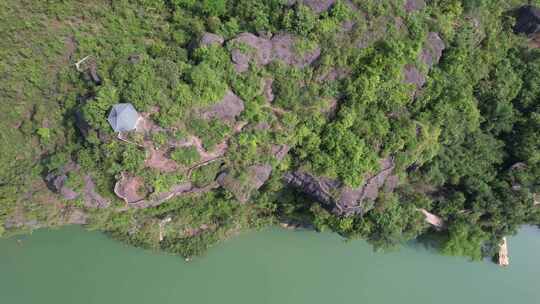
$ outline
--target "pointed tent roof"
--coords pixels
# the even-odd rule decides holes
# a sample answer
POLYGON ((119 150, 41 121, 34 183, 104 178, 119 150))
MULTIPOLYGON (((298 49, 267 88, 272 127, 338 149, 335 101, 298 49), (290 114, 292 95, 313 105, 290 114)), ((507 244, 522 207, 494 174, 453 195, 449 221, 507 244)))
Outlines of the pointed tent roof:
POLYGON ((129 131, 135 129, 137 121, 139 117, 137 112, 131 103, 120 103, 114 105, 111 110, 109 114, 108 121, 115 132, 129 131))

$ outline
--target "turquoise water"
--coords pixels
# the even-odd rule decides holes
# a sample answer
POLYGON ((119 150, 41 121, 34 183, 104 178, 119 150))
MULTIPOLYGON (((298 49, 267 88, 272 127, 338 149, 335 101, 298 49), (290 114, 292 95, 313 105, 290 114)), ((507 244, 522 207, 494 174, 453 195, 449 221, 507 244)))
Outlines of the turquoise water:
POLYGON ((97 232, 87 232, 77 226, 55 231, 38 231, 31 235, 0 241, 0 303, 20 304, 47 303, 61 304, 110 303, 118 304, 153 303, 232 303, 236 304, 281 303, 401 303, 453 303, 515 303, 519 304, 540 303, 540 231, 531 227, 524 227, 518 236, 509 238, 511 267, 504 269, 489 262, 472 263, 464 259, 438 255, 420 246, 411 245, 391 253, 376 253, 363 241, 343 242, 338 236, 331 234, 273 229, 245 234, 216 246, 205 256, 186 263, 181 258, 129 247, 114 241, 97 232))

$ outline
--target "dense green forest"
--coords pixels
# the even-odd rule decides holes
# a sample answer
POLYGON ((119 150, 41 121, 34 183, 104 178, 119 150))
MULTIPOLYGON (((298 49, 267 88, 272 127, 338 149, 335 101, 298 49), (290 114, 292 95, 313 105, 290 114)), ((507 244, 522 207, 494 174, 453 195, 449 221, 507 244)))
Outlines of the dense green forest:
POLYGON ((434 239, 442 253, 479 259, 494 254, 501 237, 515 233, 521 224, 540 225, 540 94, 540 38, 515 31, 516 10, 527 1, 495 0, 297 0, 172 0, 62 1, 7 0, 0 3, 0 102, 4 107, 0 115, 0 236, 75 223, 103 231, 130 244, 177 253, 187 257, 204 253, 212 244, 246 230, 275 225, 334 231, 347 238, 365 238, 377 249, 392 249, 411 239, 434 239), (115 133, 107 121, 110 110, 117 103, 131 103, 139 114, 136 130, 115 133), (434 228, 423 218, 426 213, 439 216, 441 223, 434 228))

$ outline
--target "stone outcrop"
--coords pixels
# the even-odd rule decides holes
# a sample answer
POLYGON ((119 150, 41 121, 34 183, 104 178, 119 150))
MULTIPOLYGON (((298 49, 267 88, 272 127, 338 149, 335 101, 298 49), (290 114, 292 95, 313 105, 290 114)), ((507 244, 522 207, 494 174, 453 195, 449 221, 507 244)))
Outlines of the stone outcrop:
POLYGON ((54 174, 49 174, 46 178, 46 182, 48 183, 49 187, 58 193, 66 200, 73 200, 79 197, 79 193, 75 192, 74 190, 70 188, 65 185, 68 178, 69 177, 65 174, 56 175, 54 174))
POLYGON ((273 61, 278 60, 282 61, 287 64, 296 66, 301 68, 311 64, 319 57, 321 51, 319 47, 315 47, 313 50, 304 52, 303 54, 299 54, 295 47, 297 41, 297 37, 286 33, 277 34, 271 38, 260 37, 250 33, 241 33, 235 38, 228 42, 232 47, 231 54, 231 58, 235 66, 236 71, 240 73, 247 70, 250 62, 262 66, 266 65, 273 61), (246 50, 242 45, 247 46, 246 50))
POLYGON ((426 79, 425 75, 420 72, 413 64, 406 64, 404 68, 404 79, 405 83, 412 84, 414 84, 417 88, 421 88, 425 83, 426 79))
POLYGON ((290 34, 282 33, 274 36, 271 40, 273 47, 273 60, 280 60, 284 62, 289 65, 293 65, 301 68, 309 65, 315 61, 320 55, 321 51, 319 47, 315 47, 313 50, 300 54, 295 49, 295 45, 297 42, 297 38, 290 34))
POLYGON ((88 216, 85 212, 80 209, 76 208, 72 208, 67 214, 65 218, 67 223, 70 224, 83 225, 87 224, 88 216))
MULTIPOLYGON (((360 187, 352 188, 345 185, 339 181, 323 177, 318 177, 306 172, 298 171, 286 173, 284 177, 285 182, 320 202, 330 209, 335 215, 345 216, 360 215, 372 208, 369 203, 376 199, 380 190, 391 176, 394 168, 394 164, 391 158, 381 159, 381 170, 374 174, 367 176, 364 183, 360 187)), ((393 190, 394 185, 386 188, 393 190)))
POLYGON ((224 120, 233 121, 239 115, 244 111, 244 104, 242 100, 235 94, 232 91, 228 90, 225 94, 221 101, 220 101, 207 109, 203 110, 202 117, 206 119, 211 119, 215 118, 224 120))
POLYGON ((279 161, 282 161, 283 159, 288 153, 290 149, 290 146, 284 144, 282 145, 272 145, 271 148, 271 152, 274 157, 275 158, 279 161))
POLYGON ((410 13, 424 9, 426 5, 425 0, 406 0, 404 7, 405 11, 408 13, 410 13))
MULTIPOLYGON (((429 32, 426 41, 418 59, 430 69, 439 62, 442 55, 443 50, 445 49, 445 45, 438 33, 433 32, 429 32)), ((413 84, 417 87, 415 93, 425 84, 426 80, 426 75, 419 70, 414 64, 408 64, 404 66, 403 72, 404 82, 408 84, 413 84)))
POLYGON ((301 171, 295 171, 293 172, 289 172, 284 175, 284 179, 286 183, 296 188, 319 202, 329 206, 337 204, 332 193, 332 192, 340 187, 342 183, 325 177, 317 177, 309 173, 301 171))
POLYGON ((110 202, 96 191, 96 187, 90 175, 80 172, 80 167, 77 163, 70 162, 61 169, 56 172, 51 172, 44 178, 49 188, 60 195, 67 200, 73 200, 82 196, 84 206, 88 208, 105 208, 109 206, 110 202), (75 189, 68 188, 65 184, 67 180, 67 173, 82 174, 83 182, 83 188, 79 191, 75 189))
POLYGON ((4 224, 4 228, 9 229, 17 228, 38 229, 44 227, 45 225, 46 224, 42 223, 35 219, 29 219, 25 218, 21 215, 17 215, 13 216, 9 216, 5 219, 4 224))
POLYGON ((86 174, 83 176, 84 182, 84 188, 83 192, 84 204, 86 207, 93 208, 105 208, 109 207, 110 203, 109 201, 98 193, 95 188, 95 184, 90 176, 86 174))
POLYGON ((260 188, 270 177, 273 167, 267 164, 261 165, 253 165, 247 168, 246 172, 247 174, 247 180, 244 181, 234 177, 227 172, 223 172, 218 176, 217 181, 220 186, 234 194, 235 198, 242 203, 246 203, 249 199, 252 193, 260 188))
POLYGON ((337 67, 335 68, 331 68, 325 71, 324 71, 315 78, 317 82, 330 82, 346 78, 347 77, 353 72, 350 68, 341 68, 337 67))
POLYGON ((216 34, 205 32, 201 37, 199 42, 199 46, 204 46, 217 45, 221 46, 224 42, 224 38, 216 34))
POLYGON ((335 0, 300 0, 296 2, 299 2, 309 7, 316 13, 321 13, 326 11, 331 8, 331 6, 337 1, 335 0))
POLYGON ((263 95, 269 103, 273 102, 273 101, 275 98, 275 96, 273 92, 273 86, 272 88, 273 83, 273 79, 271 78, 265 78, 263 82, 263 95))
MULTIPOLYGON (((327 11, 331 9, 334 4, 336 4, 337 0, 288 0, 285 5, 292 6, 295 4, 301 4, 306 6, 310 8, 315 14, 320 14, 327 11)), ((358 9, 354 3, 350 0, 343 0, 342 2, 349 7, 354 10, 358 9)))
POLYGON ((437 64, 442 56, 442 53, 445 48, 445 45, 438 33, 433 32, 429 32, 425 43, 421 53, 419 59, 430 68, 435 64, 437 64))

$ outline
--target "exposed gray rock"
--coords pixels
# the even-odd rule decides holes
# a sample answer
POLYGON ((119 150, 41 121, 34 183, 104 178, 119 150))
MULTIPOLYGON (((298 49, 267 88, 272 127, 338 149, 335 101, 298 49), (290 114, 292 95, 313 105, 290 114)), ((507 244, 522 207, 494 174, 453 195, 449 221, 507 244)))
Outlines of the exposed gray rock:
POLYGON ((428 32, 428 36, 423 49, 420 55, 420 60, 429 67, 431 68, 433 65, 438 63, 442 55, 443 50, 445 49, 445 45, 438 33, 432 32, 428 32))
POLYGON ((363 32, 356 44, 358 48, 366 48, 372 45, 376 42, 384 38, 386 35, 391 22, 395 22, 395 20, 388 16, 380 16, 370 21, 367 30, 363 32))
POLYGON ((67 223, 70 224, 84 225, 87 224, 88 217, 86 213, 79 209, 75 208, 75 209, 70 210, 67 216, 67 223))
POLYGON ((416 11, 418 11, 424 9, 426 5, 425 0, 407 0, 405 3, 404 7, 406 12, 409 13, 416 11))
POLYGON ((328 178, 322 177, 316 177, 306 172, 298 171, 293 172, 289 172, 284 175, 284 179, 286 183, 297 188, 304 193, 315 199, 320 202, 327 205, 335 205, 335 200, 332 194, 332 192, 341 186, 339 182, 328 178))
POLYGON ((232 121, 239 115, 243 112, 244 108, 244 104, 242 100, 235 94, 232 91, 228 90, 222 100, 205 111, 204 109, 202 114, 203 118, 210 119, 215 118, 232 121))
POLYGON ((273 54, 272 58, 275 60, 280 60, 290 65, 294 65, 301 68, 311 64, 320 56, 321 51, 319 47, 315 47, 314 49, 303 54, 299 55, 295 49, 296 38, 289 34, 278 34, 273 37, 271 41, 273 49, 273 54))
POLYGON ((237 72, 243 72, 248 69, 250 60, 253 59, 257 65, 266 65, 271 62, 272 48, 272 44, 270 40, 259 37, 251 33, 242 33, 228 43, 234 45, 246 45, 250 50, 244 50, 237 48, 232 49, 231 54, 231 58, 235 65, 237 72))
POLYGON ((318 14, 326 11, 331 8, 331 6, 337 1, 335 0, 301 0, 297 1, 311 8, 314 12, 318 14))
POLYGON ((351 31, 354 27, 355 26, 355 22, 351 20, 346 20, 341 23, 341 27, 342 31, 347 32, 351 31))
POLYGON ((49 173, 45 178, 45 182, 46 181, 49 188, 53 191, 60 194, 64 199, 68 200, 72 200, 78 198, 79 194, 70 188, 66 187, 65 184, 68 178, 66 174, 60 174, 58 175, 53 173, 49 173))
POLYGON ((415 66, 411 64, 407 64, 404 68, 404 77, 405 83, 417 85, 415 86, 418 88, 422 87, 425 83, 426 82, 426 78, 415 66))
POLYGON ((249 173, 252 178, 251 182, 251 186, 252 190, 258 190, 269 178, 271 174, 272 170, 272 166, 268 165, 269 164, 266 164, 262 165, 254 165, 249 167, 248 170, 249 173))
POLYGON ((380 188, 384 185, 394 169, 394 164, 391 158, 381 159, 381 170, 375 174, 367 177, 365 183, 359 187, 353 188, 343 185, 341 182, 323 177, 317 177, 305 172, 298 171, 286 173, 283 178, 288 184, 293 186, 330 208, 335 215, 345 216, 360 215, 369 210, 370 206, 368 206, 367 202, 375 200, 379 193, 380 188))
POLYGON ((253 165, 247 168, 247 175, 248 177, 246 181, 242 181, 232 176, 227 172, 223 172, 218 176, 217 181, 220 186, 234 194, 235 198, 242 203, 246 203, 249 199, 252 193, 257 190, 268 180, 270 176, 272 171, 272 167, 266 163, 262 165, 253 165))
POLYGON ((216 34, 205 32, 202 36, 199 43, 200 46, 218 45, 222 45, 224 42, 224 38, 216 34))
POLYGON ((396 175, 389 175, 384 185, 384 190, 386 193, 390 193, 394 191, 394 189, 398 186, 399 182, 399 177, 396 175))
POLYGON ((330 69, 324 71, 316 77, 316 81, 320 82, 329 81, 329 82, 342 79, 348 77, 352 72, 350 68, 343 68, 338 67, 334 68, 328 68, 330 69))
POLYGON ((65 199, 70 200, 80 197, 82 195, 84 206, 90 208, 105 208, 111 205, 109 201, 96 192, 94 183, 90 175, 80 172, 80 166, 73 162, 69 162, 62 168, 56 172, 51 172, 45 177, 48 187, 53 191, 62 195, 65 199), (82 174, 84 183, 82 191, 78 192, 65 186, 65 181, 66 183, 68 173, 78 174, 82 174))
POLYGON ((83 179, 84 181, 84 188, 83 192, 84 202, 85 207, 92 208, 106 208, 110 206, 110 202, 99 194, 95 189, 95 184, 92 179, 89 175, 84 175, 83 179))
POLYGON ((381 170, 377 173, 367 178, 365 183, 361 186, 355 189, 345 186, 341 191, 338 202, 336 204, 339 214, 347 216, 357 214, 361 214, 365 211, 361 203, 367 200, 372 201, 377 198, 380 188, 382 187, 394 168, 393 160, 390 157, 385 159, 381 160, 381 170))
POLYGON ((259 37, 250 33, 242 33, 228 43, 234 47, 231 51, 231 58, 235 66, 236 71, 240 73, 247 70, 250 62, 260 65, 266 65, 275 60, 280 60, 290 65, 294 65, 298 67, 304 67, 314 62, 320 55, 321 51, 319 47, 315 47, 314 49, 303 54, 299 54, 295 48, 297 38, 293 35, 284 33, 276 35, 270 39, 259 37), (247 46, 248 50, 242 49, 241 44, 247 46))
POLYGON ((272 145, 271 150, 272 155, 279 161, 283 160, 283 159, 288 153, 290 149, 291 148, 287 145, 283 144, 284 145, 272 145))
POLYGON ((30 218, 25 218, 23 214, 23 213, 15 211, 13 214, 8 215, 4 221, 4 228, 8 229, 17 228, 37 229, 43 227, 44 225, 45 224, 39 222, 38 220, 30 218))
POLYGON ((325 101, 323 108, 322 106, 322 108, 321 113, 325 115, 327 118, 331 119, 335 117, 338 110, 338 100, 335 98, 327 98, 323 100, 325 101))
POLYGON ((263 94, 266 99, 268 102, 272 102, 275 98, 272 87, 273 83, 273 79, 271 78, 266 78, 264 81, 263 90, 263 94))
MULTIPOLYGON (((426 41, 418 59, 426 65, 430 69, 439 62, 441 57, 442 57, 442 53, 445 48, 445 44, 440 37, 438 33, 433 32, 429 32, 426 41)), ((404 83, 415 84, 417 88, 415 89, 415 95, 421 87, 425 84, 426 80, 426 75, 421 72, 417 67, 412 64, 406 64, 403 71, 404 79, 404 83)))

